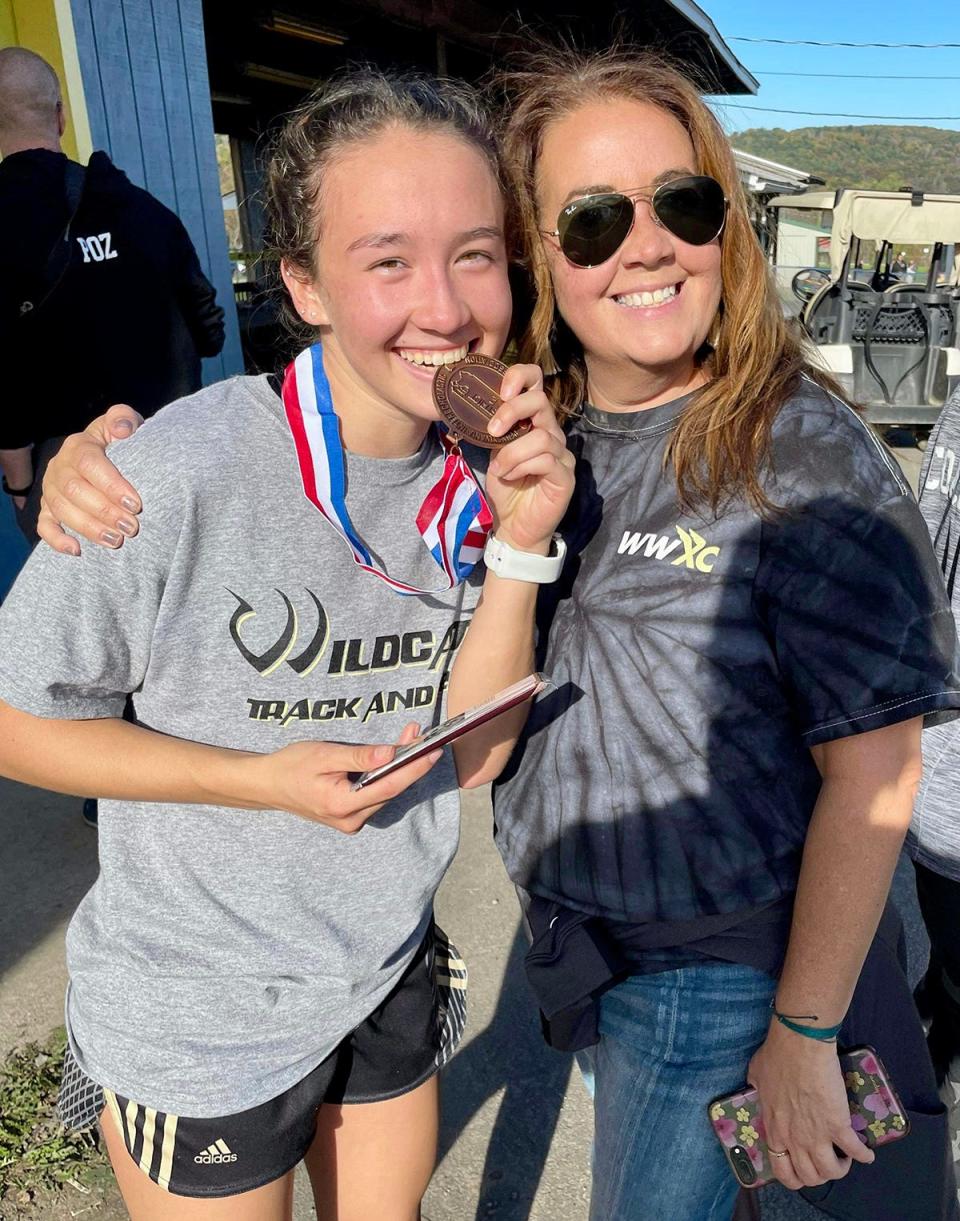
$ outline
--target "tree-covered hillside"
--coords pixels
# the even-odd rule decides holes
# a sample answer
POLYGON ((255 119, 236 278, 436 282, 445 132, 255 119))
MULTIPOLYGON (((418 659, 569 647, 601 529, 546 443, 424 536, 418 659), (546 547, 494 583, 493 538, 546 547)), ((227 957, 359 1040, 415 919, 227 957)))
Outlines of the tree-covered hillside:
POLYGON ((795 129, 749 129, 732 135, 734 147, 805 171, 824 179, 828 186, 894 190, 907 186, 930 192, 960 193, 960 132, 930 127, 872 125, 815 127, 795 129))

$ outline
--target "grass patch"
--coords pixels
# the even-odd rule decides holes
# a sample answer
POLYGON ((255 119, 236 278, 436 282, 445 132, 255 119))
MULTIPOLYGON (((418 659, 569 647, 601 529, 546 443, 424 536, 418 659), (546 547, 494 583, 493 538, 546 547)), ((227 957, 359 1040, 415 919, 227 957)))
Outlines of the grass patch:
POLYGON ((66 1044, 65 1029, 60 1027, 42 1044, 32 1043, 13 1051, 0 1067, 0 1199, 11 1198, 24 1205, 37 1193, 71 1183, 82 1190, 100 1179, 108 1162, 97 1146, 97 1139, 93 1132, 80 1134, 66 1130, 56 1115, 56 1103, 66 1044))

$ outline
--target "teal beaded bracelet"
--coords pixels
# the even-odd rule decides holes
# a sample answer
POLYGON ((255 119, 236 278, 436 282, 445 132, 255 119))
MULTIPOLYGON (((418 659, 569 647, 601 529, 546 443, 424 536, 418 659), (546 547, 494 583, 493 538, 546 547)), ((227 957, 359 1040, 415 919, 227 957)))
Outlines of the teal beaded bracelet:
POLYGON ((775 1003, 771 1001, 771 1008, 776 1019, 788 1029, 802 1036, 821 1042, 836 1042, 842 1023, 823 1028, 804 1025, 795 1020, 797 1016, 801 1016, 808 1021, 818 1021, 817 1015, 797 1015, 791 1016, 783 1014, 776 1009, 775 1003))

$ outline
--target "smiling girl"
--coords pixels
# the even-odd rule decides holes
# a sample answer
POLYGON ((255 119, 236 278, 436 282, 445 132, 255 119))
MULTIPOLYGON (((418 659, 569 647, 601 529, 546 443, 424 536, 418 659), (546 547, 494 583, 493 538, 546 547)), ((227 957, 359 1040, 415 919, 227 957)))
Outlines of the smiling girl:
POLYGON ((332 81, 290 118, 273 152, 268 192, 273 232, 291 305, 316 339, 278 379, 239 377, 172 405, 110 454, 151 505, 135 547, 86 550, 79 560, 43 549, 31 558, 0 614, 0 767, 6 775, 54 790, 101 796, 100 875, 68 929, 68 1055, 61 1106, 78 1126, 99 1116, 118 1182, 133 1221, 283 1221, 291 1215, 293 1166, 307 1162, 319 1215, 346 1221, 413 1221, 435 1161, 438 1067, 454 1050, 457 1006, 439 997, 433 969, 463 986, 464 969, 433 928, 432 898, 458 842, 458 784, 479 785, 499 771, 519 722, 514 713, 458 742, 452 758, 435 753, 356 793, 350 775, 381 763, 414 734, 406 708, 433 719, 464 709, 531 671, 535 583, 473 568, 490 525, 507 552, 546 555, 572 489, 572 462, 534 366, 511 369, 502 390, 535 426, 495 457, 486 479, 487 505, 473 474, 437 424, 430 387, 434 369, 472 352, 499 355, 510 324, 503 201, 490 126, 469 90, 364 72, 332 81))

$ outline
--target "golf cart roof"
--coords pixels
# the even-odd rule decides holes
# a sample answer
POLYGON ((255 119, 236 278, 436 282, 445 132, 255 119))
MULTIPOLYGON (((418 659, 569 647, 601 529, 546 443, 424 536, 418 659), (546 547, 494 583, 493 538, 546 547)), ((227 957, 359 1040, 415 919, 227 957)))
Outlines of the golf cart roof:
POLYGON ((844 191, 834 209, 831 245, 831 278, 835 280, 840 276, 846 254, 854 237, 899 245, 932 245, 936 243, 960 243, 960 196, 935 194, 916 196, 923 201, 914 205, 914 197, 908 193, 869 191, 844 191))
POLYGON ((769 201, 769 206, 833 211, 831 243, 831 280, 838 280, 842 272, 843 264, 853 238, 903 245, 960 244, 960 195, 934 194, 840 189, 831 191, 811 191, 796 195, 779 195, 769 201))

